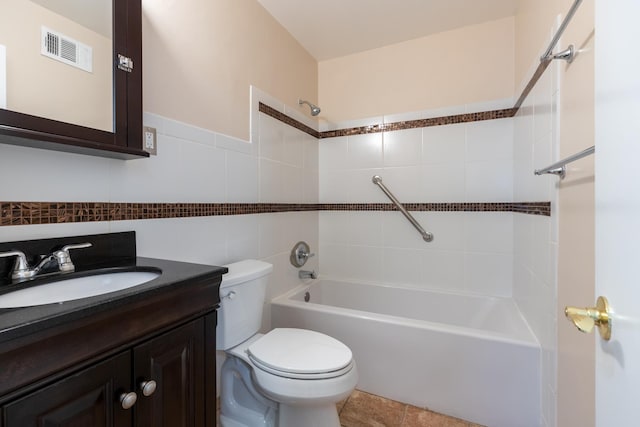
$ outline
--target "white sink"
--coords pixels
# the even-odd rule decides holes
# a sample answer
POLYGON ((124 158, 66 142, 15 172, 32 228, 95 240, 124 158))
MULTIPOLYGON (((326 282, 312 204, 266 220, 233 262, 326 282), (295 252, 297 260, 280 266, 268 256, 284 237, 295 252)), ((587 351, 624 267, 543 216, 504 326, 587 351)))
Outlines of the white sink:
POLYGON ((160 272, 115 272, 68 279, 34 286, 0 295, 0 308, 11 308, 26 307, 57 303, 85 298, 109 293, 140 285, 150 281, 159 276, 160 272))

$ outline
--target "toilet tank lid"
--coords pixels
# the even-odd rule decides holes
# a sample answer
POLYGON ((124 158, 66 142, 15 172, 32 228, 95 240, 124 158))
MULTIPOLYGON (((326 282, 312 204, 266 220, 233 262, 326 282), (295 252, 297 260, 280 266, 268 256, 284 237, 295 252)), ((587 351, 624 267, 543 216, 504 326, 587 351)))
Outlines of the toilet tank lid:
POLYGON ((256 260, 245 260, 233 263, 223 266, 228 268, 228 273, 224 274, 222 278, 221 288, 232 286, 270 274, 273 269, 273 265, 264 261, 256 260))

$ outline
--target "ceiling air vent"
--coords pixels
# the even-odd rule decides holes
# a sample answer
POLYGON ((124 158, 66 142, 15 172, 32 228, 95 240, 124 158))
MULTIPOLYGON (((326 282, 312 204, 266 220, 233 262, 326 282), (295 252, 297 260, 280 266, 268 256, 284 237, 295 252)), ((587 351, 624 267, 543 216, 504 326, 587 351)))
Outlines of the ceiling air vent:
POLYGON ((43 26, 41 30, 42 37, 41 54, 48 57, 69 65, 76 67, 88 72, 92 72, 92 48, 58 32, 56 32, 43 26))

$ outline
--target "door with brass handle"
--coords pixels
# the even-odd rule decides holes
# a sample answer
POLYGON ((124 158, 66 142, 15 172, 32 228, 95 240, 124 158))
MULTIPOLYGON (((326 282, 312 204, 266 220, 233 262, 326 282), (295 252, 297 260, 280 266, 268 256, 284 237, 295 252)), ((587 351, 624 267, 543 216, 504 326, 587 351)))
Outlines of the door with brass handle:
POLYGON ((583 308, 571 307, 569 306, 565 307, 565 315, 581 332, 590 333, 596 325, 603 340, 609 341, 611 337, 611 320, 609 304, 605 297, 598 297, 596 307, 583 308))

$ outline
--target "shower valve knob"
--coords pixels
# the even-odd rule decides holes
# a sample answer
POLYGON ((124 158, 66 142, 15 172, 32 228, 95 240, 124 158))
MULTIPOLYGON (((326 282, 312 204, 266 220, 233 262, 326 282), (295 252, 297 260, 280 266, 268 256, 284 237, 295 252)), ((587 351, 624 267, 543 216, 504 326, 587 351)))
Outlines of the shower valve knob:
POLYGON ((290 261, 293 266, 297 268, 301 267, 306 263, 309 258, 314 256, 315 254, 310 252, 310 248, 308 244, 304 241, 300 241, 294 245, 290 255, 290 261))

